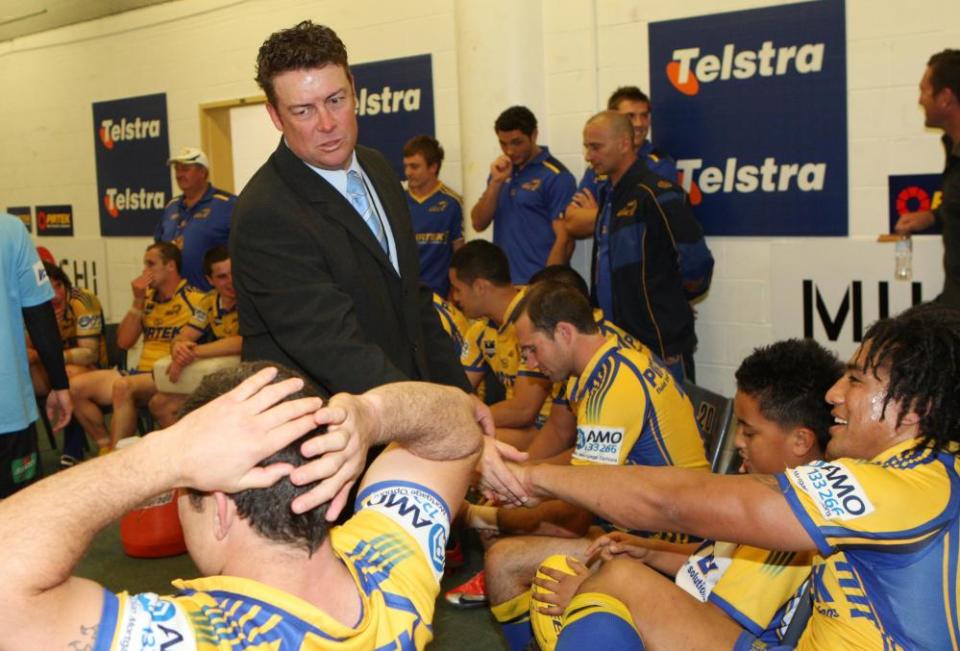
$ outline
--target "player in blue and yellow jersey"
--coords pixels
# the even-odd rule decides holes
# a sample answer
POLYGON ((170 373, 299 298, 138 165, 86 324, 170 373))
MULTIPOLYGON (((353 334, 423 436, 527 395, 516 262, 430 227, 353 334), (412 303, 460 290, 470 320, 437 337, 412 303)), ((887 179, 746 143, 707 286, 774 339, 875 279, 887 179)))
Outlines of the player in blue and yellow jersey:
POLYGON ((494 221, 493 241, 504 250, 509 261, 512 282, 519 285, 526 284, 532 275, 548 264, 568 262, 572 250, 565 250, 564 242, 557 242, 553 222, 560 217, 576 191, 576 180, 561 162, 550 155, 548 148, 537 144, 537 119, 530 110, 522 106, 514 106, 504 111, 495 121, 495 129, 503 154, 492 162, 486 189, 471 211, 472 224, 479 233, 494 221))
POLYGON ((412 137, 404 146, 403 153, 404 172, 407 182, 407 198, 420 257, 420 279, 444 299, 449 295, 449 266, 452 255, 464 243, 463 230, 462 202, 460 196, 440 181, 438 175, 443 162, 444 152, 437 140, 426 135, 412 137))
MULTIPOLYGON (((107 364, 106 341, 104 330, 105 325, 102 308, 96 294, 87 289, 74 287, 66 273, 54 264, 44 261, 43 265, 54 292, 53 305, 63 346, 63 356, 68 377, 73 378, 99 368, 105 368, 107 364)), ((84 431, 76 419, 72 419, 64 429, 64 447, 60 462, 61 467, 69 467, 83 458, 85 445, 84 431)), ((31 377, 36 395, 42 397, 48 395, 50 388, 49 378, 37 352, 28 338, 28 355, 31 377)))
POLYGON ((433 305, 440 319, 441 324, 444 330, 451 338, 454 342, 458 354, 463 354, 466 348, 466 337, 471 324, 470 320, 452 303, 440 297, 437 293, 433 293, 433 305))
POLYGON ((181 277, 181 251, 170 242, 155 242, 145 249, 143 273, 132 281, 133 302, 117 328, 117 344, 122 349, 132 348, 143 335, 143 346, 136 369, 128 374, 112 369, 93 371, 77 378, 71 384, 76 416, 86 432, 103 448, 114 446, 119 439, 133 434, 136 428, 137 404, 144 405, 156 390, 151 373, 154 362, 170 353, 170 345, 180 331, 201 309, 204 293, 188 285, 186 279, 181 277), (101 406, 112 406, 113 410, 108 438, 101 406))
MULTIPOLYGON (((199 359, 240 355, 243 341, 239 333, 239 320, 235 290, 233 285, 231 261, 227 247, 221 245, 210 249, 204 256, 203 265, 206 276, 214 289, 204 295, 188 323, 179 332, 170 345, 171 364, 164 370, 172 382, 176 383, 184 369, 199 359)), ((175 422, 176 415, 186 398, 186 393, 168 393, 161 391, 154 394, 149 401, 149 408, 160 427, 167 427, 175 422)))
MULTIPOLYGON (((644 562, 632 565, 622 564, 621 572, 632 572, 638 587, 645 584, 650 568, 675 578, 676 588, 660 587, 659 595, 673 598, 690 609, 684 611, 683 626, 694 626, 701 618, 690 612, 722 610, 730 619, 727 625, 738 625, 767 644, 781 644, 809 578, 812 552, 772 551, 735 543, 706 541, 688 557, 690 545, 672 545, 615 531, 595 540, 583 559, 547 559, 539 571, 545 577, 536 580, 531 619, 542 651, 552 650, 563 623, 563 613, 577 587, 589 574, 581 562, 599 553, 606 560, 630 557, 644 562), (690 594, 690 600, 677 595, 678 589, 690 594)), ((840 376, 843 368, 835 356, 814 341, 792 339, 757 349, 742 362, 736 373, 735 413, 737 418, 736 445, 742 458, 741 472, 776 473, 820 459, 829 439, 828 429, 833 420, 823 394, 840 376)), ((582 635, 593 635, 594 623, 579 617, 574 627, 583 627, 582 635)), ((796 622, 801 631, 806 620, 796 622)))
POLYGON ((457 251, 451 262, 450 276, 454 302, 459 305, 466 317, 477 320, 468 330, 465 345, 461 351, 461 362, 471 383, 477 387, 489 368, 504 387, 506 399, 491 406, 499 438, 523 449, 546 419, 550 409, 548 398, 557 388, 541 373, 529 367, 522 358, 516 337, 515 322, 518 315, 517 309, 525 288, 511 284, 509 263, 505 254, 499 247, 484 240, 473 240, 457 251))
MULTIPOLYGON (((68 376, 72 377, 106 365, 107 361, 103 312, 98 297, 90 290, 73 286, 69 278, 61 268, 48 262, 43 262, 44 268, 50 280, 54 293, 53 304, 62 341, 64 345, 64 355, 68 376)), ((33 355, 30 355, 32 376, 36 393, 45 396, 50 389, 43 366, 33 361, 33 355)))
POLYGON ((450 524, 450 508, 463 499, 471 471, 485 442, 477 423, 476 401, 459 389, 409 382, 384 385, 357 397, 338 393, 324 407, 315 388, 264 363, 250 363, 208 375, 185 406, 186 415, 175 425, 145 437, 141 442, 51 477, 0 504, 0 529, 8 552, 0 562, 0 575, 8 586, 0 600, 0 647, 14 649, 92 648, 102 650, 161 648, 188 651, 219 651, 251 649, 319 650, 422 649, 432 640, 432 619, 444 563, 444 545, 450 524), (95 534, 131 507, 155 495, 182 487, 178 505, 188 551, 205 578, 176 582, 173 596, 115 594, 90 580, 70 576, 95 534), (387 445, 362 476, 355 514, 341 526, 330 525, 339 515, 350 487, 362 472, 370 445, 387 445))
MULTIPOLYGON (((934 305, 923 305, 871 325, 843 375, 826 393, 833 418, 825 460, 771 475, 717 476, 670 468, 631 467, 611 468, 535 465, 513 467, 524 491, 510 500, 525 497, 529 505, 553 497, 573 502, 625 527, 668 528, 773 550, 815 552, 812 574, 812 615, 795 648, 803 651, 835 649, 954 649, 960 636, 957 607, 960 510, 960 313, 934 305)), ((566 639, 571 615, 581 620, 604 611, 585 602, 595 599, 620 604, 616 610, 631 617, 617 648, 679 648, 762 649, 768 646, 751 633, 706 615, 694 629, 678 600, 663 597, 666 579, 649 572, 647 585, 639 586, 616 559, 584 582, 567 610, 568 625, 560 637, 557 649, 582 648, 583 639, 566 639)))
MULTIPOLYGON (((709 468, 692 403, 665 368, 646 351, 620 347, 615 337, 603 337, 589 302, 582 292, 564 283, 544 281, 531 286, 519 311, 517 336, 528 363, 556 382, 568 380, 567 398, 576 423, 565 444, 574 446, 571 463, 598 465, 673 465, 705 471, 709 468)), ((541 560, 555 553, 582 557, 591 540, 602 532, 590 511, 557 500, 532 509, 499 509, 494 517, 486 517, 480 509, 471 507, 468 518, 494 521, 499 532, 530 534, 501 539, 488 550, 485 560, 487 590, 494 614, 514 648, 523 648, 532 633, 529 624, 530 586, 541 560)))
POLYGON ((233 209, 237 196, 216 188, 209 181, 209 162, 204 152, 196 148, 185 147, 179 153, 168 160, 167 164, 173 167, 177 185, 183 193, 168 203, 154 233, 155 241, 173 242, 182 251, 183 269, 182 275, 187 279, 188 283, 205 291, 212 289, 203 272, 202 262, 205 252, 217 245, 226 245, 229 237, 233 209))

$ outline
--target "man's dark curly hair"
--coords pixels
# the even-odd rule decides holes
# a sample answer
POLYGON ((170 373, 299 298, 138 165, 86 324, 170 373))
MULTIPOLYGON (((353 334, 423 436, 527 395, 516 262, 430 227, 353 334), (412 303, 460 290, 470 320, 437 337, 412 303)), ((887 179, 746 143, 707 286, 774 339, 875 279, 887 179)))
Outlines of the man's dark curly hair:
POLYGON ((276 98, 273 82, 275 76, 287 71, 320 68, 330 64, 343 67, 349 80, 351 78, 345 45, 333 30, 328 27, 305 20, 293 27, 273 33, 261 46, 258 53, 255 79, 266 95, 269 103, 276 107, 276 98))
MULTIPOLYGON (((299 547, 312 554, 319 548, 327 534, 328 524, 325 519, 327 504, 297 515, 289 507, 293 499, 315 487, 315 482, 298 487, 285 477, 271 487, 245 490, 229 495, 236 505, 239 517, 248 521, 255 530, 266 539, 299 547)), ((293 377, 301 377, 291 370, 272 362, 247 362, 233 368, 221 370, 206 376, 195 391, 186 400, 179 413, 181 417, 231 390, 258 371, 271 366, 279 369, 274 383, 293 377)), ((308 439, 324 431, 316 428, 259 463, 261 467, 280 462, 298 466, 306 462, 300 451, 301 445, 308 439)), ((307 397, 320 396, 319 390, 306 381, 304 388, 288 396, 287 401, 307 397)), ((194 507, 199 509, 204 492, 189 489, 189 498, 194 507)))
POLYGON ((919 416, 919 448, 928 447, 957 454, 952 444, 960 441, 960 311, 932 303, 912 307, 896 317, 880 320, 871 325, 863 337, 866 354, 862 360, 861 372, 871 372, 877 378, 879 369, 885 369, 889 376, 886 394, 883 405, 883 413, 892 401, 901 405, 897 426, 910 411, 919 416))
POLYGON ((738 390, 755 398, 762 415, 785 429, 800 426, 809 428, 815 433, 820 449, 824 450, 829 439, 829 428, 833 420, 825 395, 827 391, 843 374, 843 365, 836 355, 811 339, 790 339, 755 349, 741 364, 735 374, 738 390))

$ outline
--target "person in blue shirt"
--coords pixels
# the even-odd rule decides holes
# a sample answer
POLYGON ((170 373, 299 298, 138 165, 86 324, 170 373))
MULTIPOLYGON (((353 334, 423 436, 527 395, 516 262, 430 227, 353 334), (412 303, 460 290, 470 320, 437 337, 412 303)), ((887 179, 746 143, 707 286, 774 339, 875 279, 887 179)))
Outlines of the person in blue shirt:
POLYGON ((73 410, 63 356, 63 347, 52 302, 54 294, 50 281, 22 221, 8 214, 0 213, 0 358, 4 361, 0 366, 0 499, 5 498, 39 478, 40 466, 34 423, 38 416, 29 368, 24 327, 29 332, 31 340, 49 377, 51 389, 47 397, 46 410, 54 429, 60 429, 69 421, 73 410))
MULTIPOLYGON (((653 146, 649 138, 651 106, 650 99, 642 90, 635 86, 623 86, 617 88, 610 96, 607 103, 607 109, 623 114, 630 120, 634 134, 634 144, 638 158, 656 175, 672 182, 679 182, 675 161, 669 155, 653 146)), ((564 214, 564 228, 567 236, 578 239, 592 236, 595 222, 599 211, 601 187, 609 179, 606 174, 598 175, 592 166, 588 166, 578 186, 577 191, 564 214)))
POLYGON ((185 147, 177 155, 170 158, 166 163, 173 166, 177 184, 182 193, 168 203, 154 234, 154 240, 171 242, 181 249, 183 264, 183 275, 190 284, 204 291, 212 289, 204 274, 202 261, 205 253, 215 246, 228 244, 232 214, 236 196, 226 191, 215 188, 209 181, 209 163, 206 154, 201 149, 185 147))
POLYGON ((438 176, 445 152, 436 139, 427 135, 419 135, 412 138, 404 145, 403 154, 404 171, 407 182, 407 200, 411 215, 420 259, 420 279, 440 296, 446 298, 449 292, 449 266, 451 257, 464 243, 462 223, 462 201, 460 196, 439 180, 438 176))
POLYGON ((491 165, 486 189, 471 211, 472 226, 480 233, 494 222, 493 241, 506 252, 509 261, 513 285, 526 284, 532 275, 547 265, 568 262, 573 249, 557 238, 554 223, 561 215, 575 193, 576 183, 571 173, 555 158, 551 156, 548 148, 537 144, 537 119, 527 107, 515 106, 507 109, 497 119, 494 127, 503 153, 491 165))

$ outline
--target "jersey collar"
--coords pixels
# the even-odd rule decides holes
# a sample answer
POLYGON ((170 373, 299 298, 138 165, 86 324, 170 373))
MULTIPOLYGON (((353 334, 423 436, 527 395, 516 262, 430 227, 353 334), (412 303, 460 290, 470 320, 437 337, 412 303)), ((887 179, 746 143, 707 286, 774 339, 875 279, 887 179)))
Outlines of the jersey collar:
POLYGON ((593 355, 584 368, 583 372, 578 376, 571 389, 569 394, 575 402, 579 402, 582 398, 591 377, 601 365, 606 357, 619 347, 615 337, 611 336, 606 338, 604 342, 593 355))

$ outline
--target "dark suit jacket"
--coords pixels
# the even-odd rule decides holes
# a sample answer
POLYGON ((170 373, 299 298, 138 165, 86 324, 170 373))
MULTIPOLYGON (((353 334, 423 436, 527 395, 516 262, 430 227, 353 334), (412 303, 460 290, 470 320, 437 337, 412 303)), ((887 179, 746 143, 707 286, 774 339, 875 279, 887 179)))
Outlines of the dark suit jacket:
POLYGON ((431 291, 419 281, 419 260, 406 200, 399 181, 386 159, 378 151, 357 146, 357 158, 376 190, 396 241, 399 276, 369 229, 350 203, 333 187, 301 161, 281 140, 275 152, 251 179, 236 202, 230 239, 233 279, 237 291, 244 360, 275 360, 305 374, 330 394, 342 391, 358 393, 387 382, 409 379, 425 380, 470 389, 451 340, 443 330, 432 304, 431 291))

